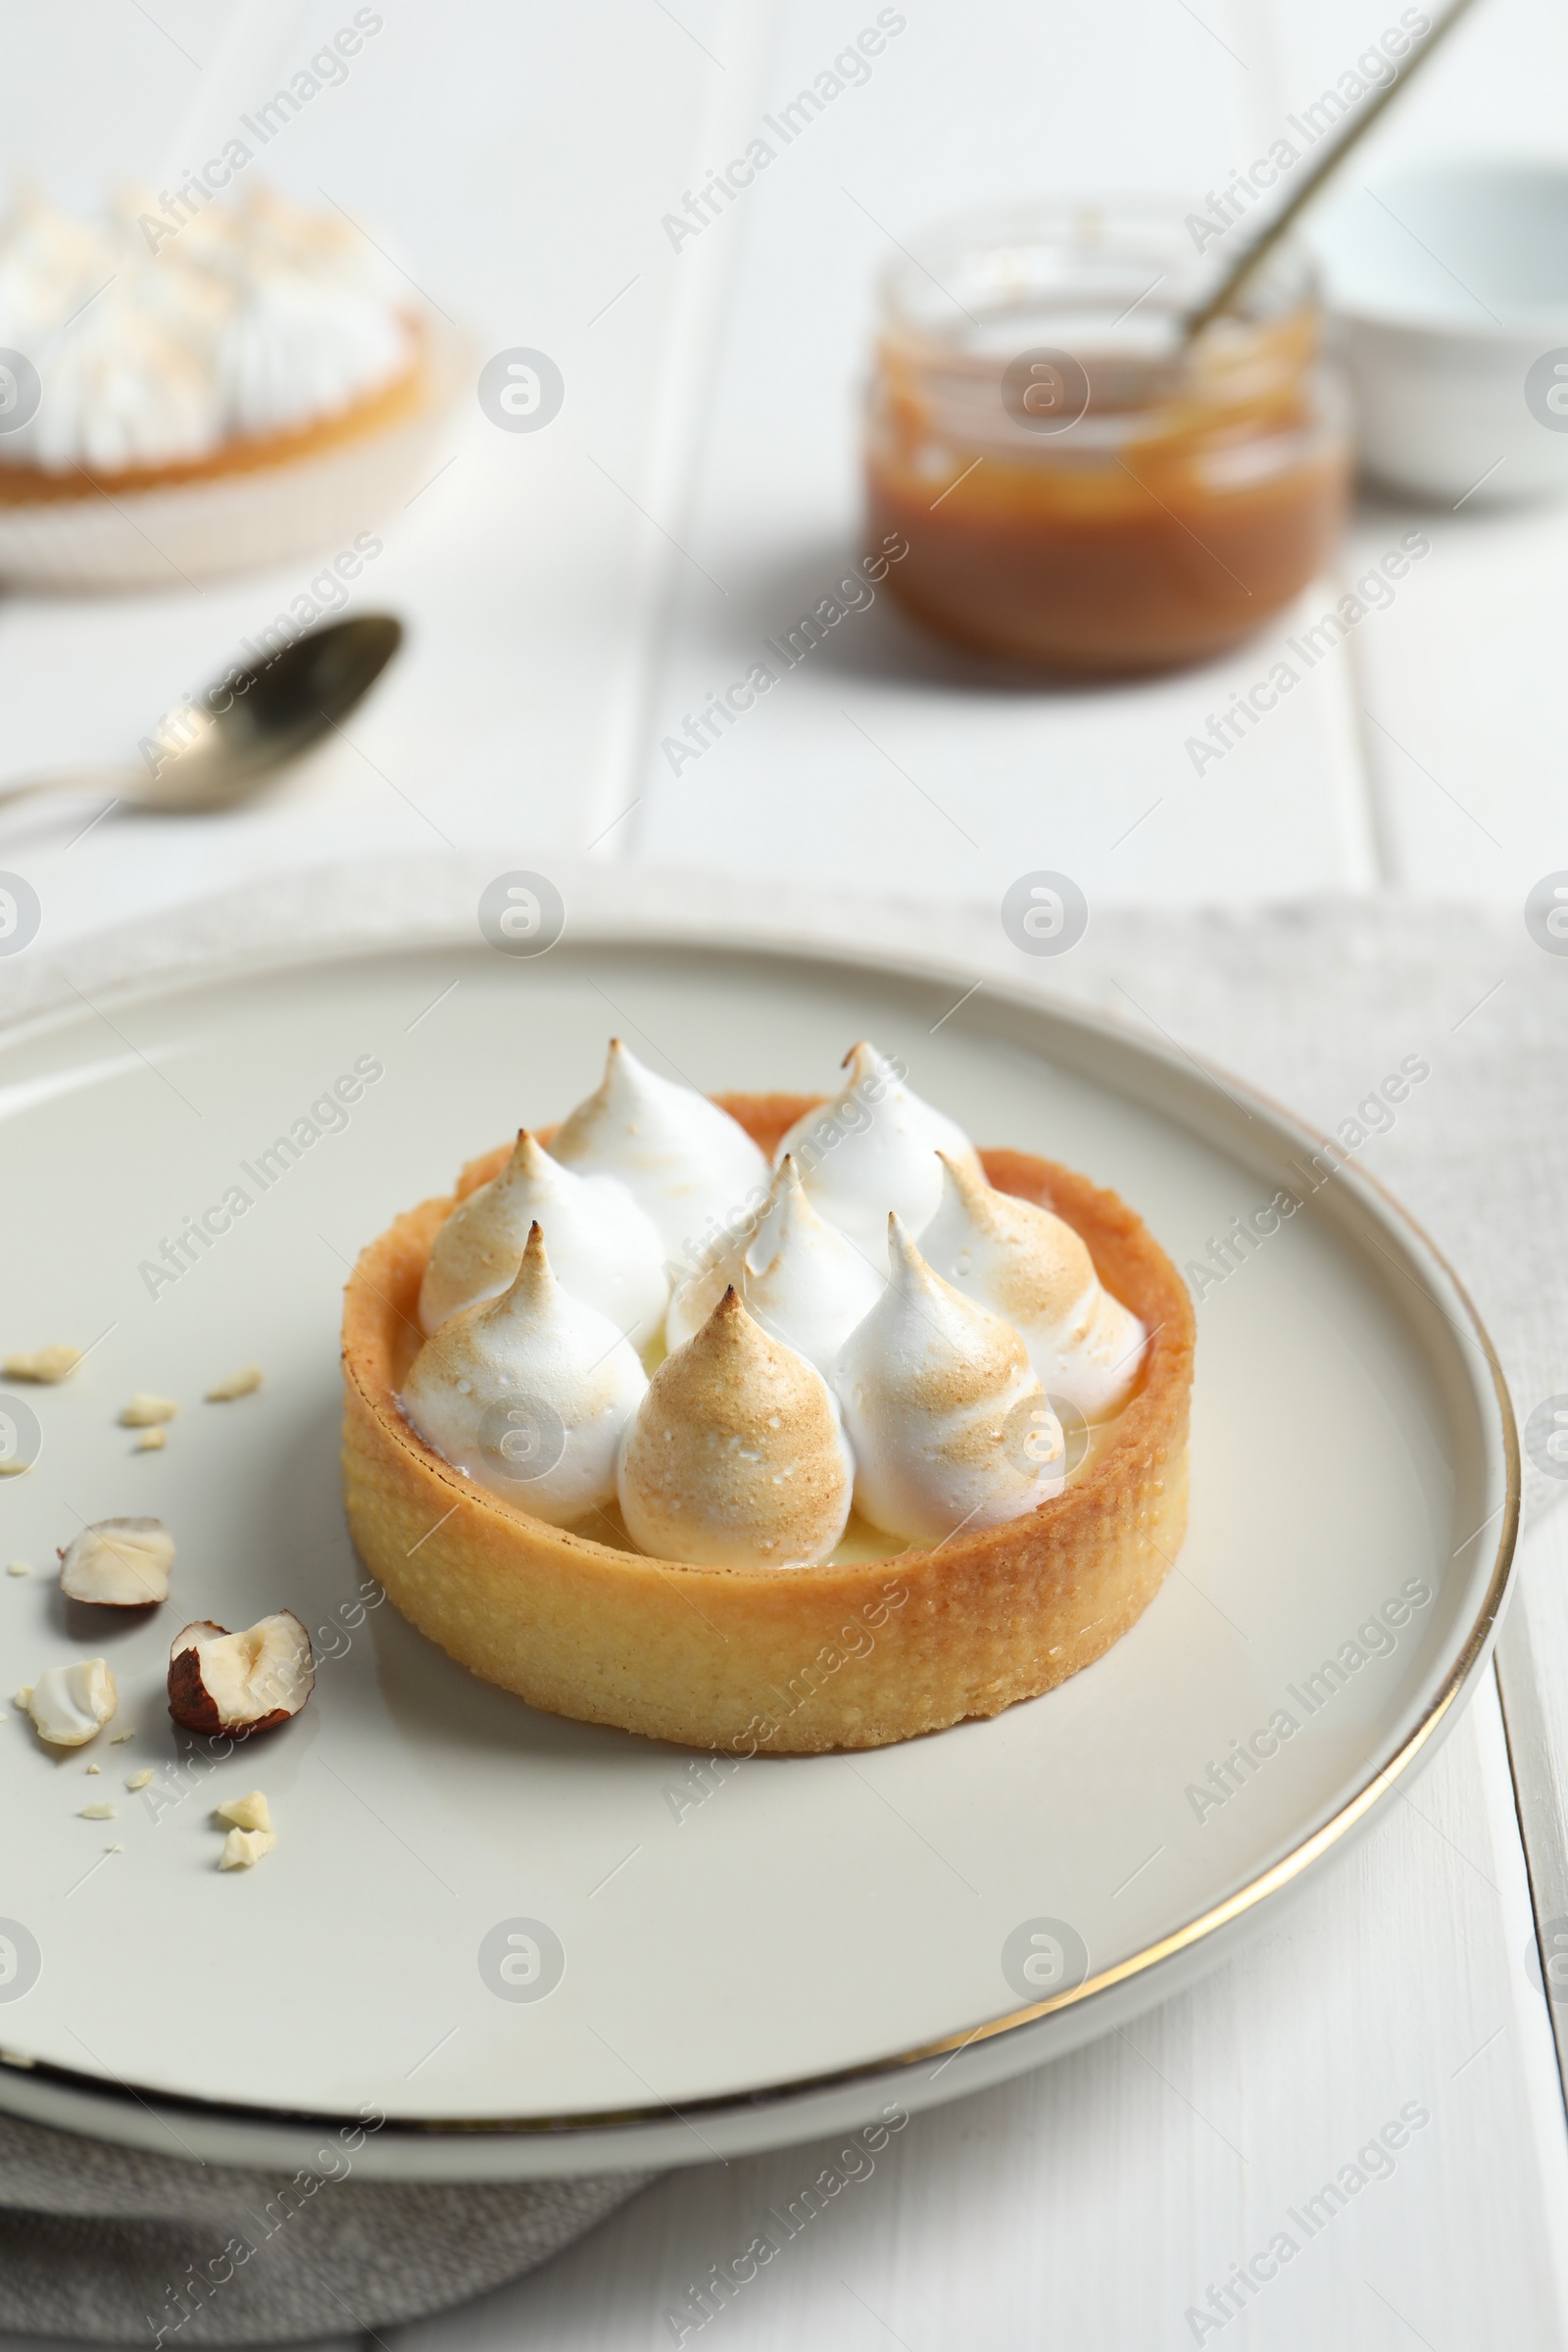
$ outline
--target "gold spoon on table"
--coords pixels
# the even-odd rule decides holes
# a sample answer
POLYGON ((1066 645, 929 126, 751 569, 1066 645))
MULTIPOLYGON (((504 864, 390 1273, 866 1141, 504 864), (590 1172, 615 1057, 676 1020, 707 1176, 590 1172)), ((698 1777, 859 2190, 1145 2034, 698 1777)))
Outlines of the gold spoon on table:
POLYGON ((145 744, 140 766, 49 772, 0 785, 0 806, 46 792, 106 792, 124 805, 165 812, 197 812, 235 807, 253 795, 281 765, 303 754, 359 704, 398 650, 405 635, 401 621, 388 614, 368 614, 338 621, 297 637, 267 662, 234 666, 201 696, 168 715, 145 744))

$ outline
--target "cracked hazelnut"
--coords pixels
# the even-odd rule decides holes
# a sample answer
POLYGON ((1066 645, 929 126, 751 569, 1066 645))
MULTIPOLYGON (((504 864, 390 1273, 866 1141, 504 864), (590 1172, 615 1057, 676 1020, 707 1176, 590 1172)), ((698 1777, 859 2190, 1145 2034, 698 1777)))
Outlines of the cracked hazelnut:
POLYGON ((89 1741, 115 1713, 118 1697, 114 1677, 105 1660, 97 1658, 46 1669, 26 1694, 25 1705, 39 1738, 54 1746, 77 1746, 89 1741))
POLYGON ((158 1518, 125 1516, 88 1525, 61 1554, 60 1590, 71 1599, 97 1605, 139 1608, 168 1598, 170 1573, 176 1549, 169 1530, 158 1518))
POLYGON ((315 1662, 307 1630, 292 1611, 283 1610, 264 1618, 248 1629, 234 1634, 208 1620, 186 1625, 172 1645, 168 1684, 171 1716, 186 1729, 208 1736, 245 1737, 285 1721, 301 1711, 315 1685, 315 1662))

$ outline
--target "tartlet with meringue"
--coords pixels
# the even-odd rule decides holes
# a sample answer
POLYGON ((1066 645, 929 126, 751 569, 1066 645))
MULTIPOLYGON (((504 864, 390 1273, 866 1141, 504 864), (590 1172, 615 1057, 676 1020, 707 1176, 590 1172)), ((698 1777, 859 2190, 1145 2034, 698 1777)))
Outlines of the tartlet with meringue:
POLYGON ((1185 1285, 1132 1209, 1073 1171, 1014 1151, 980 1151, 868 1044, 852 1050, 837 1096, 704 1096, 649 1071, 616 1040, 601 1087, 555 1128, 532 1129, 464 1169, 455 1194, 412 1208, 365 1251, 348 1286, 344 1324, 346 1502, 358 1548, 406 1617, 464 1665, 542 1709, 732 1754, 884 1745, 1038 1696, 1102 1654, 1148 1607, 1184 1539, 1194 1319, 1185 1285))
POLYGON ((0 217, 0 350, 24 364, 5 376, 11 414, 0 441, 0 576, 51 586, 160 587, 320 550, 338 558, 281 616, 300 625, 337 606, 381 544, 366 527, 408 492, 455 388, 456 338, 373 242, 337 209, 303 207, 253 177, 216 199, 193 182, 173 199, 132 186, 92 217, 73 214, 26 190, 0 217))

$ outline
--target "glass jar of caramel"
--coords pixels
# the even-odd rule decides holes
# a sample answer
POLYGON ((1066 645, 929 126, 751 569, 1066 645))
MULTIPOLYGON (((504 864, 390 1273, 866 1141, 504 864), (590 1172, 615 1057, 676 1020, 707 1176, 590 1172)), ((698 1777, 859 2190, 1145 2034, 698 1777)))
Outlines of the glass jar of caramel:
POLYGON ((976 216, 931 231, 887 273, 865 428, 871 543, 902 537, 908 553, 890 568, 886 584, 916 620, 966 649, 1068 676, 1134 674, 1205 660, 1245 638, 1290 602, 1326 563, 1341 525, 1352 463, 1344 399, 1320 353, 1320 318, 1310 267, 1298 251, 1276 256, 1229 315, 1182 349, 1179 321, 1210 286, 1223 256, 1200 260, 1177 206, 1120 202, 976 216))

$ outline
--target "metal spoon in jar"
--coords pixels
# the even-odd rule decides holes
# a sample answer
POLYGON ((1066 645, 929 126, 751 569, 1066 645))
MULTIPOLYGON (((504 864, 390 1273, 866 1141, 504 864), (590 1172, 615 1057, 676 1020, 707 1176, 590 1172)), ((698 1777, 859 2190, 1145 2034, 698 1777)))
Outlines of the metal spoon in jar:
POLYGON ((1288 199, 1257 235, 1247 244, 1209 295, 1181 321, 1181 344, 1184 349, 1219 317, 1230 310, 1276 246, 1381 116, 1472 5, 1472 0, 1451 0, 1449 8, 1405 58, 1399 70, 1351 116, 1314 163, 1298 178, 1288 199))
POLYGON ((369 614, 339 621, 299 636, 267 662, 233 667, 193 701, 167 715, 144 746, 143 765, 132 767, 49 772, 0 786, 0 805, 47 792, 106 792, 122 804, 165 812, 197 812, 235 807, 253 795, 280 766, 300 756, 358 705, 399 649, 405 630, 393 615, 369 614))

